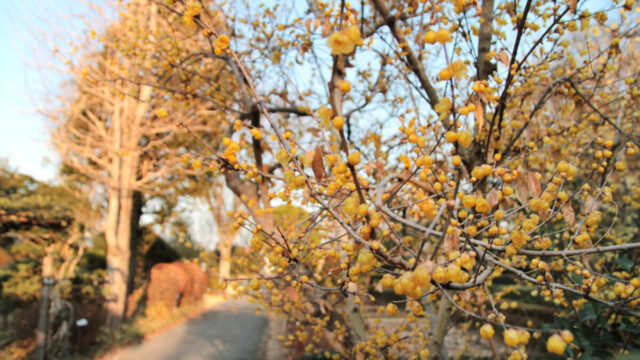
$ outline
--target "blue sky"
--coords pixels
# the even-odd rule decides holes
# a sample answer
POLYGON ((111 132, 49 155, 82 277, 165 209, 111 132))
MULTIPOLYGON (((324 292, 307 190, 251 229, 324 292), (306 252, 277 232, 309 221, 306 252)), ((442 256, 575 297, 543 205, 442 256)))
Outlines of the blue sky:
POLYGON ((47 98, 63 78, 61 73, 51 68, 54 61, 51 51, 53 47, 51 42, 42 41, 42 33, 51 38, 55 37, 59 47, 64 47, 74 33, 84 26, 78 15, 91 18, 91 13, 83 3, 78 1, 40 0, 1 0, 0 6, 0 159, 8 159, 10 166, 39 180, 51 181, 55 179, 56 171, 56 153, 49 147, 45 121, 36 111, 48 105, 47 98))

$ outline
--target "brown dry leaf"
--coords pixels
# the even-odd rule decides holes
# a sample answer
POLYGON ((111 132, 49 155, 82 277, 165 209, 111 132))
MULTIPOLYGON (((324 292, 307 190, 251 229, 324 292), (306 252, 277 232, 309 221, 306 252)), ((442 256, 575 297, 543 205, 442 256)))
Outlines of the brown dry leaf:
POLYGON ((499 57, 500 62, 501 62, 507 67, 509 67, 510 63, 509 56, 505 50, 500 50, 499 57))
POLYGON ((384 288, 381 282, 382 281, 378 281, 374 287, 374 290, 377 292, 382 293, 384 292, 384 288))
POLYGON ((486 199, 490 207, 493 208, 497 207, 500 201, 500 198, 498 190, 494 189, 492 189, 487 195, 486 199))
POLYGON ((463 291, 465 292, 460 292, 459 295, 462 301, 462 303, 470 303, 472 294, 470 291, 463 291))
POLYGON ((318 146, 313 154, 313 162, 311 162, 311 170, 313 170, 313 174, 316 178, 316 181, 322 181, 324 178, 324 161, 322 158, 324 152, 322 146, 318 146))
POLYGON ((569 3, 570 11, 574 14, 576 14, 577 10, 577 4, 578 0, 570 0, 570 5, 569 3))
POLYGON ((321 23, 321 19, 320 18, 316 18, 315 20, 314 18, 313 25, 313 30, 315 31, 319 27, 321 23))
POLYGON ((305 301, 301 306, 304 312, 309 313, 311 314, 315 312, 315 308, 313 305, 310 301, 305 301))
POLYGON ((538 210, 538 214, 543 220, 547 220, 551 214, 551 209, 545 209, 547 210, 540 209, 538 210))
POLYGON ((358 285, 354 282, 348 282, 346 288, 347 291, 352 292, 354 293, 358 291, 358 285))
POLYGON ((329 35, 332 28, 331 22, 330 22, 329 18, 325 18, 325 20, 323 24, 322 25, 322 36, 325 37, 329 35))
POLYGON ((429 273, 433 273, 437 265, 432 261, 429 259, 427 259, 420 263, 419 267, 423 267, 427 269, 429 273))
POLYGON ((474 114, 476 123, 478 129, 482 129, 484 124, 484 112, 481 101, 476 101, 474 114))
POLYGON ((527 175, 527 182, 529 187, 529 191, 532 196, 536 197, 536 198, 540 196, 542 192, 541 184, 540 183, 536 175, 538 174, 531 172, 530 171, 527 175))
POLYGON ((293 301, 295 301, 299 299, 300 298, 300 294, 296 291, 296 289, 290 286, 289 285, 286 289, 285 287, 284 293, 285 297, 293 301))
POLYGON ((452 235, 449 235, 445 236, 444 244, 443 248, 445 254, 449 254, 450 252, 458 250, 460 245, 460 238, 459 231, 454 231, 452 235))
POLYGON ((311 27, 310 29, 311 23, 311 19, 309 19, 311 18, 307 19, 305 23, 305 27, 308 33, 309 32, 310 34, 311 30, 311 27))
POLYGON ((575 225, 575 212, 571 204, 570 203, 566 203, 562 208, 562 214, 565 220, 569 226, 571 226, 575 225))
POLYGON ((323 315, 326 315, 327 311, 331 306, 326 300, 319 298, 321 299, 317 299, 316 302, 318 304, 320 311, 323 315))
POLYGON ((515 190, 516 196, 520 203, 524 205, 528 203, 528 201, 530 194, 529 187, 525 178, 521 171, 519 171, 515 179, 515 190))
POLYGON ((482 6, 480 1, 476 1, 476 16, 482 16, 482 6))
POLYGON ((585 202, 585 203, 581 211, 581 215, 586 215, 588 211, 589 212, 596 211, 598 210, 598 205, 595 198, 591 196, 589 196, 585 202))
POLYGON ((315 177, 318 182, 322 181, 325 176, 324 170, 323 151, 323 146, 317 146, 315 150, 313 159, 312 164, 312 169, 315 177))

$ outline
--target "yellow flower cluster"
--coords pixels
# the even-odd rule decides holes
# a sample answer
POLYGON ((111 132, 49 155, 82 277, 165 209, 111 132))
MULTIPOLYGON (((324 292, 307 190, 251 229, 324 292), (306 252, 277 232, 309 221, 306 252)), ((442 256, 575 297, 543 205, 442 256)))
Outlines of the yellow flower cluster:
POLYGON ((414 299, 423 295, 423 294, 430 285, 431 275, 426 267, 421 266, 411 272, 405 272, 400 278, 396 279, 390 274, 385 274, 382 279, 381 282, 383 286, 389 288, 393 287, 395 293, 399 295, 406 295, 414 299))
POLYGON ((321 105, 316 112, 321 122, 321 126, 326 129, 328 130, 330 128, 331 120, 333 116, 333 111, 325 105, 321 105))
POLYGON ((439 117, 439 121, 440 120, 444 119, 447 115, 452 106, 451 99, 447 97, 442 97, 444 98, 441 98, 439 103, 435 105, 434 110, 438 113, 439 117))
POLYGON ((550 337, 547 342, 547 351, 554 354, 560 355, 564 354, 565 350, 567 344, 573 342, 574 338, 571 332, 567 331, 568 330, 564 330, 559 334, 555 334, 550 337))
POLYGON ((518 329, 507 329, 503 334, 504 343, 508 346, 526 345, 530 339, 530 334, 526 330, 518 329))
POLYGON ((449 31, 445 29, 440 29, 436 31, 429 30, 425 33, 422 39, 425 43, 429 44, 433 44, 437 42, 443 44, 444 44, 453 40, 449 31))
POLYGON ((360 274, 366 274, 370 272, 373 268, 376 263, 376 259, 372 253, 367 251, 361 251, 358 255, 356 263, 349 269, 349 276, 353 278, 360 274))
POLYGON ((478 166, 473 169, 471 173, 471 176, 477 179, 481 179, 488 176, 492 174, 493 170, 493 169, 490 165, 486 164, 483 165, 479 166, 478 166))
POLYGON ((156 111, 156 116, 159 118, 166 118, 168 115, 168 113, 166 109, 161 108, 156 111))
POLYGON ((441 70, 439 74, 440 80, 445 81, 455 78, 457 81, 467 76, 467 71, 466 64, 462 61, 458 60, 453 62, 447 67, 441 70))
POLYGON ((233 164, 237 163, 237 155, 236 155, 240 150, 240 146, 237 142, 233 141, 229 138, 224 138, 223 141, 223 145, 227 147, 226 148, 223 154, 223 158, 227 159, 231 164, 233 164))
POLYGON ((361 46, 364 42, 361 36, 359 28, 355 25, 352 25, 343 31, 339 32, 335 32, 330 35, 327 41, 327 45, 331 50, 331 55, 342 55, 349 54, 353 52, 356 46, 361 46))
POLYGON ((468 280, 469 276, 466 272, 462 270, 462 269, 458 263, 452 263, 445 267, 440 265, 436 267, 433 273, 432 278, 436 281, 440 283, 452 282, 455 283, 464 283, 468 280))
POLYGON ((195 24, 194 18, 199 15, 202 9, 201 10, 201 5, 200 3, 196 1, 192 1, 186 5, 186 9, 183 16, 183 23, 187 26, 194 26, 195 24))
POLYGON ((510 235, 510 239, 513 244, 516 248, 520 248, 524 246, 528 241, 530 238, 528 235, 519 230, 514 230, 510 235))
POLYGON ((250 132, 253 138, 257 140, 263 139, 262 138, 262 132, 257 128, 252 128, 250 132))
POLYGON ((491 324, 484 324, 480 329, 480 333, 481 337, 486 338, 491 338, 494 336, 495 332, 491 324))
POLYGON ((230 38, 226 35, 219 35, 214 43, 214 53, 219 56, 229 47, 230 43, 230 38))
POLYGON ((574 176, 578 173, 578 168, 572 165, 571 165, 564 161, 562 161, 558 163, 557 168, 558 171, 569 180, 572 180, 574 176))
POLYGON ((348 93, 351 89, 351 85, 348 81, 344 80, 339 80, 336 85, 339 90, 343 93, 348 93))

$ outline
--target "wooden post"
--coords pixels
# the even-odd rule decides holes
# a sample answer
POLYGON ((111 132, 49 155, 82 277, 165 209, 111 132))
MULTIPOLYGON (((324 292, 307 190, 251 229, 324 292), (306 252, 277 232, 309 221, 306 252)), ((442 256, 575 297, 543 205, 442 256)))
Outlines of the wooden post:
POLYGON ((53 251, 53 245, 48 245, 46 249, 45 255, 42 261, 42 281, 43 281, 40 300, 38 318, 38 322, 36 332, 36 339, 35 356, 36 360, 44 360, 46 356, 48 325, 49 321, 48 317, 49 311, 49 299, 52 288, 55 284, 55 279, 53 276, 53 261, 52 257, 53 251))

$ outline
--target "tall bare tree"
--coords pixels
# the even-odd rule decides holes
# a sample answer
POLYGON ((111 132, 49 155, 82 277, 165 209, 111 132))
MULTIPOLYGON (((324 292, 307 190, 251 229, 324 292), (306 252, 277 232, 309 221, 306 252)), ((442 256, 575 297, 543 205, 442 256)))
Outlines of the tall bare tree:
MULTIPOLYGON (((77 171, 87 176, 105 189, 107 209, 104 229, 107 243, 107 322, 111 327, 119 325, 125 310, 130 272, 132 231, 139 218, 134 205, 136 192, 158 194, 171 181, 177 181, 183 174, 200 170, 196 161, 188 172, 178 156, 185 151, 181 139, 185 136, 175 126, 181 123, 200 132, 214 133, 223 121, 211 104, 224 107, 224 97, 218 94, 214 102, 209 95, 217 90, 196 85, 202 78, 194 77, 186 66, 176 71, 171 65, 181 60, 181 45, 192 49, 202 46, 194 32, 177 30, 178 39, 173 38, 171 44, 165 43, 167 35, 174 27, 172 20, 159 17, 157 3, 146 0, 138 0, 122 6, 120 18, 113 22, 100 37, 98 44, 86 43, 86 49, 72 64, 72 95, 63 98, 62 112, 49 115, 53 123, 51 138, 65 163, 77 171)), ((199 70, 205 70, 210 80, 232 89, 234 84, 224 81, 224 72, 210 67, 207 71, 198 63, 199 70)))

